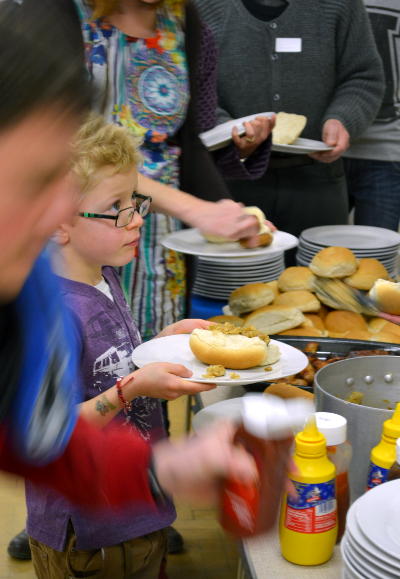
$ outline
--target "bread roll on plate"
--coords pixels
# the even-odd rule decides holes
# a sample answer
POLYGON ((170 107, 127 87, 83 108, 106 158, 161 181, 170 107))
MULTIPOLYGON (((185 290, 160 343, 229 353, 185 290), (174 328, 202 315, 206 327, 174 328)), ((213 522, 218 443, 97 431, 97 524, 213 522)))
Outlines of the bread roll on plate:
POLYGON ((400 315, 400 284, 382 279, 378 279, 369 292, 371 299, 375 301, 381 311, 391 314, 400 315))
POLYGON ((244 319, 237 316, 229 315, 218 315, 210 318, 207 320, 209 321, 220 324, 229 323, 239 327, 243 326, 244 322, 244 319))
POLYGON ((338 310, 328 313, 324 321, 326 330, 329 332, 340 333, 357 330, 367 332, 368 330, 368 326, 364 317, 360 314, 344 310, 338 310))
POLYGON ((345 278, 344 281, 350 286, 360 290, 370 290, 377 279, 388 279, 389 275, 386 269, 381 262, 373 258, 363 258, 359 260, 359 264, 355 273, 350 276, 345 278))
POLYGON ((307 123, 307 116, 282 112, 278 112, 276 116, 275 125, 272 131, 272 138, 273 144, 291 144, 299 137, 307 123))
POLYGON ((320 307, 320 303, 316 296, 310 292, 306 290, 294 290, 281 293, 274 301, 274 305, 284 305, 291 306, 295 307, 299 309, 303 312, 314 312, 319 311, 320 307))
POLYGON ((334 278, 340 278, 350 276, 355 272, 358 266, 358 261, 354 254, 348 249, 344 247, 339 247, 331 246, 319 251, 313 258, 309 266, 310 270, 316 275, 323 277, 334 278))
POLYGON ((311 270, 307 267, 297 266, 293 266, 285 269, 280 275, 278 279, 278 286, 281 291, 304 290, 313 291, 313 284, 315 277, 311 270))
POLYGON ((253 311, 263 306, 270 304, 274 299, 276 295, 272 286, 268 283, 250 283, 252 284, 247 284, 235 290, 230 294, 229 301, 229 307, 233 314, 236 315, 253 311))
POLYGON ((268 305, 254 311, 245 318, 245 326, 252 326, 263 332, 270 334, 276 334, 282 331, 290 329, 302 324, 305 320, 303 313, 297 308, 288 306, 276 305, 268 305))
POLYGON ((195 329, 191 334, 189 342, 191 350, 198 360, 206 364, 215 365, 221 365, 228 369, 241 370, 263 365, 268 365, 276 362, 280 357, 280 352, 278 347, 274 344, 268 344, 259 337, 249 337, 239 334, 233 335, 211 330, 195 329))
MULTIPOLYGON (((257 246, 267 246, 271 244, 273 240, 273 233, 272 231, 265 222, 266 221, 266 217, 262 210, 254 206, 244 207, 244 212, 250 215, 254 215, 257 219, 259 224, 259 230, 257 242, 257 246)), ((203 234, 204 238, 208 241, 212 243, 226 243, 231 242, 234 240, 226 238, 222 236, 218 236, 203 234)), ((241 240, 238 240, 243 247, 248 248, 248 242, 245 238, 241 240)), ((255 247, 254 245, 251 247, 255 247)))

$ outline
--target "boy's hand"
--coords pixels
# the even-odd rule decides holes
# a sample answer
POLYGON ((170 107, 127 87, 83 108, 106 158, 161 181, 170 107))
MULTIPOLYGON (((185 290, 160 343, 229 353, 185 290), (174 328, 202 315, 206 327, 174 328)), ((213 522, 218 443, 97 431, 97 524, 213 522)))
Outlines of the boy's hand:
POLYGON ((185 319, 172 324, 171 324, 163 329, 156 337, 156 338, 174 335, 181 334, 190 334, 193 330, 197 328, 204 329, 208 329, 211 323, 210 321, 199 319, 185 319))
POLYGON ((183 379, 190 377, 193 373, 183 365, 170 363, 154 362, 146 365, 133 373, 133 380, 126 385, 128 395, 128 388, 134 390, 136 396, 145 396, 170 400, 174 400, 183 395, 193 394, 214 389, 216 384, 192 382, 183 379))

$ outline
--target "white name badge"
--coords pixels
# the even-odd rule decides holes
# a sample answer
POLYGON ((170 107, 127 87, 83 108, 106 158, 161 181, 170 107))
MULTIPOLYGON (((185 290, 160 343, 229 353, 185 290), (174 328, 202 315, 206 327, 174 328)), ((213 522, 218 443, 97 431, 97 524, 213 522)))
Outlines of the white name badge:
POLYGON ((276 38, 275 47, 275 52, 288 52, 286 53, 301 52, 302 50, 302 38, 276 38))

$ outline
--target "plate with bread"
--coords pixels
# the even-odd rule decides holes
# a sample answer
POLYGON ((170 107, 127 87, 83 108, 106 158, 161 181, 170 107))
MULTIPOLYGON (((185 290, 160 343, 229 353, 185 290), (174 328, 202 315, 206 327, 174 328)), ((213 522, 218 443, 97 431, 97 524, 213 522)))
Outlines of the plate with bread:
POLYGON ((188 380, 205 383, 215 383, 219 385, 242 385, 273 380, 299 372, 307 366, 307 358, 300 350, 275 340, 270 340, 268 336, 252 328, 241 328, 228 323, 223 324, 212 324, 209 329, 196 329, 190 334, 182 334, 158 338, 142 343, 133 351, 132 360, 138 368, 153 362, 166 362, 183 365, 194 373, 188 380))
POLYGON ((232 139, 232 131, 234 127, 236 127, 240 136, 244 135, 246 131, 243 123, 254 120, 258 117, 270 117, 275 114, 272 112, 262 112, 227 121, 218 125, 211 129, 200 134, 200 139, 208 150, 212 151, 220 149, 228 145, 232 139))

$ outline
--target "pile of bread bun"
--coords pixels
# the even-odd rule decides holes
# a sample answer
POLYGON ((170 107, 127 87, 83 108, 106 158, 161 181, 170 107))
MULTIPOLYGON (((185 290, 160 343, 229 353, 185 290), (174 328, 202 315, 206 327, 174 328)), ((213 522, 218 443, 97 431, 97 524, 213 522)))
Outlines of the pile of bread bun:
MULTIPOLYGON (((250 215, 254 215, 257 219, 259 223, 259 232, 257 238, 257 242, 255 246, 254 243, 251 247, 269 246, 273 240, 273 232, 268 225, 264 222, 266 221, 266 217, 262 210, 254 206, 244 207, 244 212, 250 215)), ((204 234, 204 238, 211 243, 231 243, 233 240, 222 237, 211 235, 204 234)), ((245 248, 249 248, 248 239, 242 239, 238 240, 241 246, 245 248)))
POLYGON ((396 343, 400 343, 400 326, 378 317, 370 317, 350 311, 334 309, 325 297, 317 293, 314 287, 315 276, 340 279, 353 288, 369 292, 381 311, 393 314, 400 314, 400 284, 391 281, 385 268, 378 260, 370 258, 357 259, 350 250, 342 247, 328 247, 316 254, 308 267, 290 267, 283 271, 277 280, 265 283, 252 283, 241 287, 232 292, 229 299, 229 308, 233 316, 217 316, 219 322, 227 321, 244 327, 251 326, 269 335, 276 334, 317 337, 330 337, 396 343))

